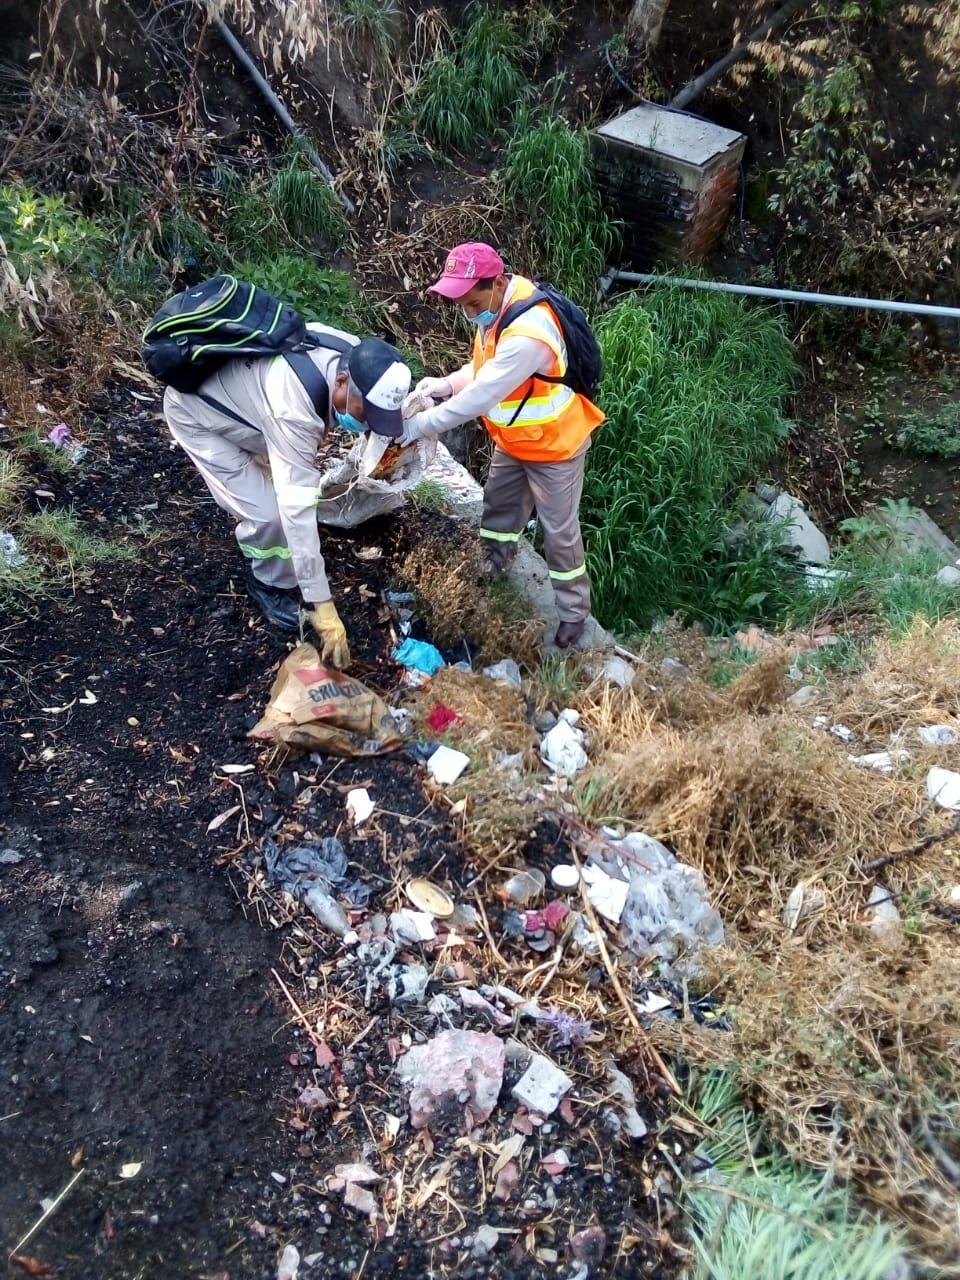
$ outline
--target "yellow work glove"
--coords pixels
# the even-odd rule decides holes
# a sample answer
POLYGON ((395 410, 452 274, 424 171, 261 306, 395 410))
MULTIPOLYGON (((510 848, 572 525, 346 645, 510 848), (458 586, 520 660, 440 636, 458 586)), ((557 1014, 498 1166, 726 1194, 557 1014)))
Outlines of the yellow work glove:
POLYGON ((345 627, 332 601, 315 604, 309 615, 311 623, 321 643, 321 659, 339 669, 344 670, 350 665, 350 655, 345 627))

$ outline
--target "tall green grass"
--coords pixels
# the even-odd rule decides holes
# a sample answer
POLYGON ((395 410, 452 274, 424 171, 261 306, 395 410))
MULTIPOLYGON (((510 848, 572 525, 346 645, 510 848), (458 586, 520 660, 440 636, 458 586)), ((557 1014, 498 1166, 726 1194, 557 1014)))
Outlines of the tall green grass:
POLYGON ((688 1273, 696 1280, 845 1280, 884 1280, 903 1261, 903 1249, 889 1228, 856 1208, 847 1190, 794 1163, 781 1151, 767 1142, 756 1116, 743 1106, 733 1073, 713 1071, 695 1081, 691 1104, 708 1132, 705 1148, 713 1164, 708 1173, 685 1183, 684 1202, 693 1222, 693 1245, 697 1260, 688 1273))
POLYGON ((534 252, 542 265, 539 272, 580 302, 588 305, 596 296, 597 283, 616 240, 615 227, 605 212, 593 180, 587 131, 574 128, 561 118, 551 117, 536 123, 523 112, 518 115, 506 155, 501 186, 505 205, 529 220, 534 252))
POLYGON ((268 256, 294 248, 310 251, 322 246, 339 249, 346 241, 349 229, 343 209, 327 182, 309 168, 296 149, 292 149, 285 163, 271 174, 253 179, 234 170, 224 168, 218 175, 224 208, 218 235, 233 257, 268 256))
POLYGON ((796 374, 795 357, 782 325, 772 312, 720 294, 664 288, 625 297, 601 318, 596 329, 606 362, 600 400, 608 419, 592 438, 581 510, 597 614, 606 625, 622 630, 646 628, 657 616, 677 613, 715 627, 780 610, 785 602, 769 598, 771 590, 781 590, 769 527, 754 535, 749 528, 736 549, 729 536, 742 486, 759 478, 791 427, 783 411, 796 374))
POLYGON ((411 98, 410 106, 416 129, 443 151, 463 152, 472 147, 489 143, 514 109, 528 93, 529 83, 522 66, 524 51, 523 37, 513 14, 487 5, 474 4, 467 10, 468 24, 452 50, 438 54, 424 68, 411 98))

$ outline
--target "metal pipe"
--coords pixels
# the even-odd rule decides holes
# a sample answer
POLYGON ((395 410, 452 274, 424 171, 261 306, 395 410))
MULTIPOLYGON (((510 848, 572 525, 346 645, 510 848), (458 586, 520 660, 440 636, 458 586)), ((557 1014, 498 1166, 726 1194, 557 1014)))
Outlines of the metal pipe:
POLYGON ((263 74, 224 20, 218 17, 214 21, 215 26, 237 60, 247 72, 281 123, 295 139, 312 165, 330 185, 338 199, 348 213, 352 215, 356 207, 346 194, 335 190, 334 176, 304 132, 296 123, 263 74))
POLYGON ((737 45, 704 72, 689 82, 668 104, 671 108, 682 109, 695 99, 730 67, 747 55, 750 45, 759 40, 784 23, 797 12, 808 5, 812 0, 789 0, 765 22, 752 31, 737 45))
POLYGON ((944 317, 960 320, 960 307, 949 307, 927 304, 878 299, 871 299, 845 295, 833 295, 786 289, 781 289, 636 272, 612 270, 603 277, 600 284, 601 297, 605 296, 614 282, 618 280, 641 284, 654 284, 760 297, 784 301, 841 306, 852 308, 944 317))

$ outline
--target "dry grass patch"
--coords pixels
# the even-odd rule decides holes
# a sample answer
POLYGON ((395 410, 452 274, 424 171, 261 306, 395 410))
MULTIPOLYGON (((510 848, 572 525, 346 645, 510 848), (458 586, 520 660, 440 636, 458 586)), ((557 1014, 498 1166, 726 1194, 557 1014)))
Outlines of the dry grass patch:
POLYGON ((511 656, 522 665, 530 666, 537 660, 543 626, 530 618, 528 604, 507 586, 500 584, 489 586, 483 582, 480 550, 475 540, 451 523, 450 537, 427 539, 410 553, 399 569, 399 577, 416 592, 421 610, 437 643, 444 645, 457 645, 466 637, 479 647, 481 662, 492 662, 511 656))

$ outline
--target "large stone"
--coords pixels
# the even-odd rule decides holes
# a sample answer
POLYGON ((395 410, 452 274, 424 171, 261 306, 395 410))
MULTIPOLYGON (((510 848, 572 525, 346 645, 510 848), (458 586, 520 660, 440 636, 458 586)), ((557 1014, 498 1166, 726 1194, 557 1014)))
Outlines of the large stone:
POLYGON ((502 1084, 505 1056, 503 1041, 493 1034, 462 1030, 447 1030, 405 1056, 413 1062, 402 1060, 398 1066, 402 1078, 413 1085, 410 1096, 410 1119, 413 1129, 421 1129, 429 1125, 443 1126, 451 1122, 460 1127, 465 1117, 470 1127, 487 1119, 496 1105, 502 1084))
POLYGON ((801 560, 808 564, 825 565, 830 561, 830 548, 825 536, 807 515, 802 503, 787 493, 779 493, 769 505, 768 515, 771 520, 782 523, 781 536, 781 545, 795 549, 801 560))
POLYGON ((546 1116, 550 1115, 573 1086, 572 1080, 546 1057, 538 1053, 534 1053, 526 1070, 512 1090, 514 1097, 530 1111, 546 1116))

